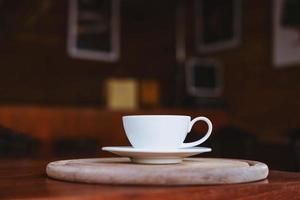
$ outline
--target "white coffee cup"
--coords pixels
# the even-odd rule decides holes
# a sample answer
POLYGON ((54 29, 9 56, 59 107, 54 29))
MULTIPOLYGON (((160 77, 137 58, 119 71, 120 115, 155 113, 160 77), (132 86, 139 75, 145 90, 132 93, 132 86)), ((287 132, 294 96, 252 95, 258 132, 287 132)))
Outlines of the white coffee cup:
POLYGON ((127 137, 134 148, 149 149, 173 149, 193 147, 198 145, 202 143, 208 139, 212 131, 212 123, 208 118, 204 117, 197 117, 192 120, 190 116, 178 115, 129 115, 127 116, 122 116, 123 124, 127 137), (208 126, 208 130, 204 137, 194 142, 184 143, 184 140, 189 132, 190 132, 193 126, 197 121, 202 121, 206 122, 208 126))

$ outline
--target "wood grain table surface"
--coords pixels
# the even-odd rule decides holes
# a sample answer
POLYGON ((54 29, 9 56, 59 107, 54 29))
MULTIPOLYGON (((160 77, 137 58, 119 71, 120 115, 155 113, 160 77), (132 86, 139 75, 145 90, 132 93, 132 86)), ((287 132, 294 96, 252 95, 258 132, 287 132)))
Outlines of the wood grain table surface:
POLYGON ((268 199, 285 200, 300 199, 300 173, 277 171, 271 171, 267 180, 257 182, 244 184, 221 185, 209 186, 180 186, 175 187, 149 186, 133 186, 111 185, 97 185, 73 183, 58 181, 47 177, 45 173, 45 167, 47 163, 54 160, 28 160, 14 159, 12 160, 0 160, 0 199, 90 199, 141 199, 145 200, 150 199, 168 199, 172 200, 181 199, 203 199, 207 200, 218 199, 241 199, 245 200, 260 199, 268 199))

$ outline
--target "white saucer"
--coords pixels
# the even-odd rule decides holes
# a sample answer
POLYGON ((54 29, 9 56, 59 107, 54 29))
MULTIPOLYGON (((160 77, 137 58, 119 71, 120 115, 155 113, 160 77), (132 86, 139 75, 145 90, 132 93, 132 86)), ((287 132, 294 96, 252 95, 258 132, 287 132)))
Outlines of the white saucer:
POLYGON ((127 147, 103 147, 102 150, 111 152, 120 156, 127 157, 131 158, 131 161, 135 163, 150 164, 173 164, 182 162, 183 158, 206 152, 210 152, 212 148, 200 147, 185 148, 179 149, 172 149, 160 150, 146 149, 142 149, 134 148, 130 146, 125 146, 127 147))

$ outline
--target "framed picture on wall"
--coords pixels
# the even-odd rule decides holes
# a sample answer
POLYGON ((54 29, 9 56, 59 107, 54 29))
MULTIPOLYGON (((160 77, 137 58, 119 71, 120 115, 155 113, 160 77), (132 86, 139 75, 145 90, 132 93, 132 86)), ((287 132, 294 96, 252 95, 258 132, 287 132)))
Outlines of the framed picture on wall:
POLYGON ((223 92, 223 71, 222 67, 220 63, 216 61, 211 59, 191 58, 186 64, 186 82, 187 92, 190 96, 197 97, 220 97, 223 92))
POLYGON ((300 0, 274 0, 273 13, 273 63, 275 67, 282 67, 294 64, 300 63, 300 0))
POLYGON ((241 0, 195 0, 195 18, 196 48, 199 53, 208 53, 226 49, 235 47, 239 45, 241 36, 241 0))
POLYGON ((69 0, 69 9, 68 32, 68 37, 67 41, 68 53, 71 57, 76 58, 105 61, 112 62, 118 60, 119 56, 120 42, 120 30, 119 32, 120 24, 120 0, 69 0))

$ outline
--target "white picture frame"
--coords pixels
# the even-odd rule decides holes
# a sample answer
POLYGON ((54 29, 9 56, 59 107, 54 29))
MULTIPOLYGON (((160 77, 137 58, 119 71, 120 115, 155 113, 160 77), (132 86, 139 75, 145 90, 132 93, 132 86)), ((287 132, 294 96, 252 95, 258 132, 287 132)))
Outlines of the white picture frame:
POLYGON ((223 93, 223 69, 220 63, 215 60, 211 59, 203 58, 190 58, 186 63, 186 84, 187 92, 190 96, 197 97, 220 97, 223 93), (206 74, 208 74, 212 75, 214 80, 205 81, 198 81, 196 80, 202 77, 200 76, 207 78, 206 74), (208 72, 205 74, 196 74, 202 71, 203 72, 208 72), (202 85, 200 85, 196 82, 201 82, 202 85), (199 68, 203 68, 205 70, 199 70, 199 68))
POLYGON ((241 0, 229 0, 225 1, 207 0, 195 0, 195 32, 196 50, 200 53, 208 53, 215 52, 236 47, 240 44, 241 38, 241 20, 242 4, 241 0))
MULTIPOLYGON (((298 22, 298 27, 294 27, 289 16, 289 12, 294 11, 289 8, 285 7, 288 1, 282 0, 274 0, 273 3, 272 22, 273 20, 273 45, 272 60, 274 68, 280 68, 298 64, 300 63, 300 44, 299 46, 300 40, 300 22, 298 22)), ((299 8, 298 6, 289 5, 292 7, 299 8)), ((299 10, 294 10, 299 13, 299 10)), ((298 4, 299 6, 299 1, 298 4)))
POLYGON ((67 45, 67 51, 70 57, 75 58, 110 62, 114 62, 118 60, 120 55, 120 0, 69 0, 68 32, 67 45), (97 6, 86 6, 84 5, 94 3, 98 5, 102 2, 103 5, 97 6))

